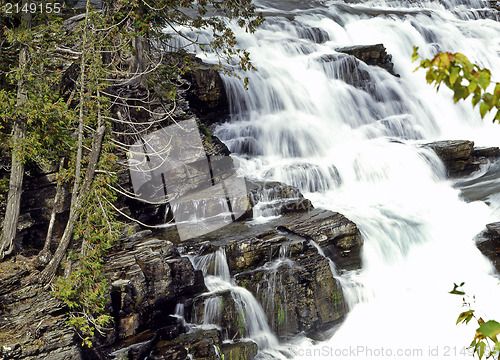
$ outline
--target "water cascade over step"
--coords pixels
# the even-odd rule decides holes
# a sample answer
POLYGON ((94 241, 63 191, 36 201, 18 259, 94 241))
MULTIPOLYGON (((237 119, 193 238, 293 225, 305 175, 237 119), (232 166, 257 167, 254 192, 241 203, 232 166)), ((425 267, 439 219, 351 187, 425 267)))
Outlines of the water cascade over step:
POLYGON ((202 270, 205 277, 205 281, 209 292, 194 299, 191 322, 207 325, 216 325, 222 330, 225 340, 230 340, 248 338, 252 339, 257 345, 259 350, 264 352, 268 351, 272 352, 279 347, 279 342, 269 327, 266 316, 260 305, 250 292, 244 288, 237 286, 231 278, 224 248, 222 247, 212 253, 191 258, 195 268, 202 270))

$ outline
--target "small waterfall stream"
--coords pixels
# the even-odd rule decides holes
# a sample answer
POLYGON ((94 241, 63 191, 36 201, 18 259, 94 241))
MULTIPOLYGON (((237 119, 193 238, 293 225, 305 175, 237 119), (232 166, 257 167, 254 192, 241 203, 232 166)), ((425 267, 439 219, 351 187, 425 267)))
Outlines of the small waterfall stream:
MULTIPOLYGON (((281 354, 277 351, 280 347, 278 339, 272 332, 267 322, 267 318, 261 306, 249 291, 236 285, 230 274, 225 252, 224 248, 220 248, 213 253, 201 256, 193 257, 191 259, 195 268, 202 271, 205 277, 205 283, 210 293, 217 293, 223 291, 229 290, 237 308, 238 316, 243 316, 242 324, 245 328, 245 332, 249 338, 256 342, 261 352, 268 355, 276 354, 281 357, 281 354)), ((205 300, 205 305, 203 321, 203 325, 216 324, 220 324, 221 312, 222 311, 220 298, 214 297, 205 300)))
MULTIPOLYGON (((256 0, 257 5, 267 16, 266 23, 252 35, 234 27, 240 47, 247 48, 258 71, 249 73, 250 85, 247 92, 239 79, 224 77, 231 108, 231 121, 218 126, 216 133, 228 146, 238 160, 245 175, 258 180, 280 181, 297 186, 316 207, 340 212, 358 224, 364 239, 362 270, 337 276, 342 285, 350 311, 345 321, 329 339, 315 344, 304 338, 286 345, 296 358, 307 359, 325 358, 360 359, 386 358, 425 359, 472 358, 466 350, 474 335, 475 326, 454 325, 461 310, 461 298, 448 294, 454 283, 465 282, 467 292, 476 297, 475 308, 486 318, 500 318, 498 274, 477 249, 473 239, 487 223, 500 220, 500 196, 488 195, 489 206, 481 201, 465 202, 451 180, 446 179, 443 163, 431 152, 418 145, 440 139, 468 139, 480 146, 500 146, 500 126, 491 122, 493 113, 482 120, 469 101, 453 103, 450 90, 443 88, 438 92, 426 83, 423 71, 414 72, 416 64, 411 62, 412 46, 419 46, 421 56, 429 58, 438 51, 462 52, 473 62, 492 69, 494 81, 500 81, 500 25, 497 13, 483 0, 403 1, 376 0, 364 1, 336 1, 256 0), (338 51, 343 46, 383 43, 391 56, 398 78, 381 68, 366 65, 338 51)), ((262 309, 231 282, 222 265, 217 274, 205 276, 210 290, 231 289, 255 313, 251 333, 260 333, 264 348, 281 348, 261 317, 262 309)), ((204 270, 210 260, 200 258, 195 266, 204 270)), ((206 55, 206 61, 214 61, 213 55, 206 55)))

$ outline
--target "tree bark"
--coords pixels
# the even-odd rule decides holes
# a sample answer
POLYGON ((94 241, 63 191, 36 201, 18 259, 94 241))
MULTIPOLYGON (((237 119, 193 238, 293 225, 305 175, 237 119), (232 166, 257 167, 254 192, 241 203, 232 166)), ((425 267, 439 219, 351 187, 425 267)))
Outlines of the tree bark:
POLYGON ((40 275, 40 282, 45 284, 50 282, 54 276, 61 261, 66 253, 67 250, 72 239, 73 231, 79 212, 81 206, 90 189, 90 186, 94 177, 97 164, 100 154, 102 142, 105 131, 105 127, 101 126, 96 132, 94 136, 92 148, 88 165, 82 186, 75 198, 77 199, 71 204, 69 218, 64 232, 55 254, 48 265, 44 269, 40 275))
MULTIPOLYGON (((12 161, 6 209, 2 232, 0 242, 0 260, 14 252, 15 248, 15 240, 20 211, 21 198, 24 175, 24 165, 21 153, 21 144, 26 136, 26 131, 25 124, 21 121, 16 120, 13 126, 13 138, 12 161)), ((27 96, 23 78, 28 64, 28 45, 22 44, 19 56, 19 66, 21 70, 21 76, 18 81, 17 98, 17 105, 20 106, 27 101, 27 96)), ((23 11, 21 19, 21 30, 29 30, 31 26, 31 14, 23 11)), ((23 0, 21 5, 28 6, 28 0, 23 0)))
MULTIPOLYGON (((52 210, 48 228, 46 237, 43 249, 41 251, 38 255, 38 260, 43 264, 47 264, 50 260, 51 255, 50 250, 50 246, 52 239, 53 228, 55 223, 56 215, 60 207, 59 204, 60 203, 63 191, 63 187, 61 181, 57 181, 55 198, 54 199, 54 204, 52 210)), ((64 158, 62 158, 59 165, 58 176, 62 173, 64 162, 64 158)))
POLYGON ((132 56, 131 67, 129 71, 131 76, 131 80, 129 82, 130 85, 134 85, 139 84, 144 87, 147 77, 147 72, 149 68, 149 61, 147 55, 146 55, 149 51, 150 46, 149 41, 146 37, 142 36, 137 36, 132 39, 133 56, 132 56))

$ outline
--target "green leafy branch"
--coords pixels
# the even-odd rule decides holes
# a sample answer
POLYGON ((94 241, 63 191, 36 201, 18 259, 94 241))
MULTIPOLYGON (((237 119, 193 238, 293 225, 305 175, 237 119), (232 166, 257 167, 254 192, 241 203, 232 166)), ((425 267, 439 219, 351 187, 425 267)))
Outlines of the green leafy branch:
POLYGON ((486 321, 480 317, 476 316, 475 312, 472 308, 469 298, 465 292, 461 289, 464 284, 463 281, 460 285, 454 284, 454 289, 449 293, 456 295, 463 296, 463 306, 467 308, 468 310, 461 312, 457 319, 456 324, 462 323, 467 324, 473 319, 475 319, 479 326, 476 330, 474 338, 468 348, 473 350, 473 354, 477 354, 480 360, 486 353, 486 358, 500 359, 500 342, 497 337, 500 333, 500 323, 494 320, 490 320, 486 321))
MULTIPOLYGON (((458 53, 452 53, 442 52, 437 54, 431 59, 422 59, 419 65, 415 71, 420 68, 427 69, 426 74, 426 79, 429 84, 434 84, 438 90, 442 82, 455 93, 453 97, 455 103, 472 95, 472 103, 474 107, 479 104, 480 113, 482 118, 491 110, 496 109, 497 111, 493 121, 500 121, 500 83, 492 82, 490 70, 481 68, 477 65, 470 62, 465 55, 458 53), (490 86, 494 88, 492 93, 486 91, 490 86)), ((412 58, 413 62, 420 58, 418 51, 418 47, 414 47, 412 58)))

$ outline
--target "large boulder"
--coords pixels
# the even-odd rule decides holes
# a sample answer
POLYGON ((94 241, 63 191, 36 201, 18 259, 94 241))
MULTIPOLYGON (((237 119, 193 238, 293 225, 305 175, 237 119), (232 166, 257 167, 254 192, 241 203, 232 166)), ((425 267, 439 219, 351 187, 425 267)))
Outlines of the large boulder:
POLYGON ((280 230, 312 240, 318 244, 326 256, 330 258, 335 264, 338 269, 344 269, 351 270, 361 268, 361 262, 360 253, 363 242, 360 232, 355 223, 350 220, 343 215, 335 212, 317 210, 299 216, 295 215, 279 227, 280 230))
POLYGON ((422 146, 429 148, 435 152, 436 154, 443 162, 447 171, 447 176, 454 178, 466 176, 479 169, 480 164, 496 159, 500 156, 500 149, 496 147, 474 147, 474 142, 467 140, 444 140, 425 144, 422 146))
POLYGON ((399 76, 394 73, 394 65, 392 62, 392 56, 387 53, 384 44, 376 44, 374 45, 357 45, 335 49, 339 52, 348 54, 353 56, 367 64, 380 67, 384 69, 393 75, 399 76))

